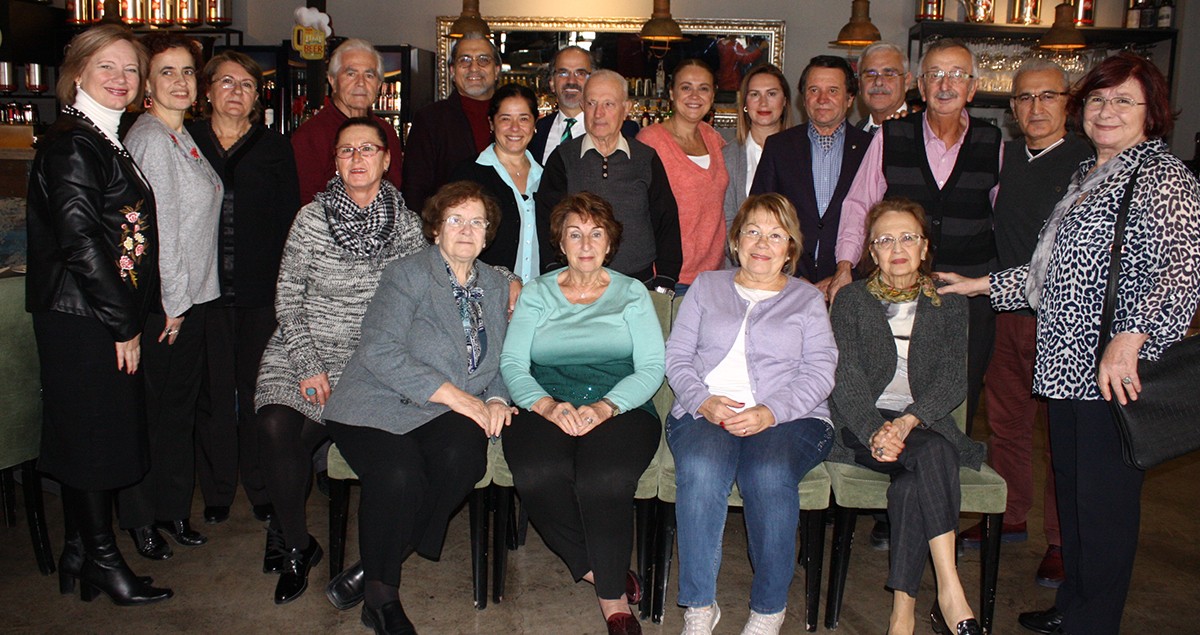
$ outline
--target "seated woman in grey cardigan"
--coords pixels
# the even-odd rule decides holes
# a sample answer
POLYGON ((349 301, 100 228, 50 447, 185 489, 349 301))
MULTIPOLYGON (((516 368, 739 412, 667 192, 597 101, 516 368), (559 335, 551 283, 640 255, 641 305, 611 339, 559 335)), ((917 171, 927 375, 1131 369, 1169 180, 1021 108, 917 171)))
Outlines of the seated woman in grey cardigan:
POLYGON ((365 601, 361 621, 379 633, 416 633, 398 598, 402 564, 414 551, 435 561, 440 555, 448 520, 485 472, 487 440, 498 436, 514 414, 498 367, 507 324, 509 280, 498 271, 475 260, 494 235, 500 216, 497 204, 475 183, 457 182, 446 185, 427 201, 422 215, 424 235, 436 245, 392 263, 385 270, 362 322, 362 338, 323 411, 325 425, 352 469, 359 475, 363 490, 359 511, 359 543, 365 582, 365 601))
POLYGON ((915 625, 914 607, 926 560, 932 554, 938 591, 930 616, 935 632, 962 635, 981 632, 965 596, 956 568, 954 544, 960 505, 959 466, 980 469, 984 449, 961 432, 950 415, 966 395, 966 303, 958 296, 939 296, 929 276, 929 251, 924 210, 917 204, 903 199, 885 199, 872 208, 867 216, 868 253, 874 265, 867 278, 852 283, 836 296, 830 316, 840 355, 830 407, 839 442, 828 460, 858 464, 889 475, 888 512, 891 525, 891 566, 887 586, 894 591, 889 634, 913 634, 915 625))

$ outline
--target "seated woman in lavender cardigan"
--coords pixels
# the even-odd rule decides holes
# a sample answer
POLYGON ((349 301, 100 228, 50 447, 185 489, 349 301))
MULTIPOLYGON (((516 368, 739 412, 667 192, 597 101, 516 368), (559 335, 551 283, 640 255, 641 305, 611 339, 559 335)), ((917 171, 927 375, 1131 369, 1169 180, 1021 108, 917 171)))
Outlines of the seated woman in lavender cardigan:
POLYGON ((680 574, 678 603, 686 608, 684 633, 710 633, 722 615, 715 598, 728 496, 735 479, 742 493, 754 575, 749 598, 751 613, 743 633, 779 633, 784 617, 795 558, 799 509, 798 482, 828 455, 834 437, 826 401, 833 387, 838 354, 822 294, 808 282, 792 276, 803 243, 794 207, 784 197, 773 193, 747 197, 733 220, 727 241, 736 269, 699 273, 683 302, 667 345, 667 378, 677 398, 667 423, 667 440, 676 464, 678 538, 680 574))
POLYGON ((416 633, 399 600, 402 563, 414 552, 435 561, 440 555, 449 519, 485 472, 487 439, 498 436, 513 414, 498 367, 506 330, 509 282, 499 271, 476 261, 486 242, 494 237, 499 218, 499 206, 474 182, 445 184, 427 203, 422 215, 424 235, 436 245, 392 263, 385 269, 362 323, 362 338, 323 411, 325 425, 352 469, 359 475, 363 490, 359 512, 359 542, 365 581, 362 622, 380 633, 416 633))

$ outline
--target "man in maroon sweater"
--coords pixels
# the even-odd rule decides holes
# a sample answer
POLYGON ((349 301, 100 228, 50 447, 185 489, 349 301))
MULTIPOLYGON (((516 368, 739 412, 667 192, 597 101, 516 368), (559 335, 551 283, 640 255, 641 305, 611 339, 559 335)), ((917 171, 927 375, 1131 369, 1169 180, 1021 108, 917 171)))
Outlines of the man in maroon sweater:
POLYGON ((477 36, 468 36, 456 42, 447 61, 455 90, 448 98, 429 105, 416 112, 407 139, 408 159, 405 163, 402 192, 409 208, 419 212, 426 200, 448 181, 451 173, 463 161, 474 158, 493 141, 487 112, 500 72, 501 60, 491 41, 477 36))
MULTIPOLYGON (((327 76, 332 92, 319 112, 299 127, 291 137, 298 172, 302 205, 312 201, 315 194, 323 190, 335 172, 333 151, 338 128, 347 118, 372 116, 371 109, 378 97, 383 78, 383 59, 370 42, 360 39, 348 39, 335 50, 330 59, 327 76)), ((392 125, 375 116, 382 123, 387 135, 387 143, 391 158, 390 166, 386 176, 398 189, 401 185, 403 154, 399 138, 392 125)))

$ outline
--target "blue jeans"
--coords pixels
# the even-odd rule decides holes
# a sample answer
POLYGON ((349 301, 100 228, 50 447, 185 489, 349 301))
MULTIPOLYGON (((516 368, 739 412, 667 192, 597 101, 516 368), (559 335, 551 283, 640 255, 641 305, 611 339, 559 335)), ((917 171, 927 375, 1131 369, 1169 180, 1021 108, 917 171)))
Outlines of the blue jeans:
POLYGON ((833 443, 833 428, 816 417, 784 422, 750 437, 737 437, 705 419, 685 415, 681 418, 667 418, 667 441, 675 459, 677 492, 676 513, 680 571, 678 604, 688 607, 702 607, 714 604, 729 494, 736 479, 743 499, 751 563, 754 573, 750 597, 750 609, 767 615, 785 610, 790 583, 793 578, 799 513, 798 484, 809 471, 827 457, 833 443))

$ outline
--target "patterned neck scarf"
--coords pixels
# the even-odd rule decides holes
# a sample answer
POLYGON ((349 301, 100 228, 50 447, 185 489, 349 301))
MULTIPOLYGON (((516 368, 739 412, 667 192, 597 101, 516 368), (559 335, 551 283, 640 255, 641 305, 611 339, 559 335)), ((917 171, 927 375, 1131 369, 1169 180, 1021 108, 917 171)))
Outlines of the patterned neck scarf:
POLYGON ((923 274, 918 275, 916 283, 908 288, 900 289, 892 287, 883 282, 881 271, 877 270, 867 281, 866 288, 874 297, 882 302, 891 303, 909 302, 917 298, 920 293, 929 298, 933 306, 941 306, 941 299, 931 278, 923 274))
POLYGON ((483 319, 481 302, 484 296, 484 290, 474 285, 477 281, 477 272, 473 265, 465 286, 460 284, 447 262, 446 269, 454 297, 457 303, 465 335, 469 374, 476 372, 487 351, 487 337, 483 319))
POLYGON ((335 175, 328 183, 325 190, 313 197, 323 206, 331 233, 338 246, 359 257, 370 257, 376 255, 392 241, 397 218, 404 205, 403 200, 398 190, 387 180, 382 180, 377 195, 368 206, 360 208, 350 197, 340 176, 335 175))

